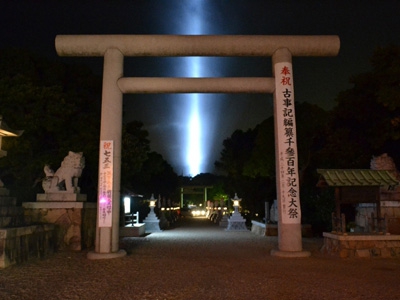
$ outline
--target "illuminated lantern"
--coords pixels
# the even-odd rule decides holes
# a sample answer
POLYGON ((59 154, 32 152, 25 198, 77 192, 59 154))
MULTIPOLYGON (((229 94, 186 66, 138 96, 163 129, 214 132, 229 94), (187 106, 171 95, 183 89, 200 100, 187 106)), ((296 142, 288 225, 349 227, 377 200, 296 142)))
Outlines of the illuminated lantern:
POLYGON ((23 131, 24 130, 13 130, 8 127, 7 125, 3 120, 1 115, 0 117, 0 157, 4 157, 7 156, 7 152, 1 149, 2 142, 2 138, 5 137, 18 137, 22 135, 23 131))

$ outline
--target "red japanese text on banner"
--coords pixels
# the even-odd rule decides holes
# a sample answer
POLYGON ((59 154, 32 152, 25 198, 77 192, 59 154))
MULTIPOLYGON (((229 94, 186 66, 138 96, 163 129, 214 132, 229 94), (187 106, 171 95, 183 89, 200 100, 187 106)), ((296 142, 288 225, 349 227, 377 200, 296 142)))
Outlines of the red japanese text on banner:
POLYGON ((301 222, 301 214, 299 194, 298 159, 296 133, 295 110, 293 80, 292 64, 287 62, 275 63, 275 88, 276 106, 275 111, 277 139, 277 144, 279 156, 278 161, 279 161, 280 201, 281 218, 281 222, 287 224, 297 224, 301 222))
POLYGON ((102 140, 100 144, 99 170, 99 174, 98 203, 98 227, 112 227, 112 211, 113 189, 113 140, 102 140))

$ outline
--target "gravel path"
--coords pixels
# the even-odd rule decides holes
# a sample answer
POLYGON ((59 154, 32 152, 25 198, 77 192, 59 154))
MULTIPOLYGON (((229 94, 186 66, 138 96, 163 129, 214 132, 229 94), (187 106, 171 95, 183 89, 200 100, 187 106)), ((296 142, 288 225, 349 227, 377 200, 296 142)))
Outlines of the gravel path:
POLYGON ((143 238, 125 238, 121 240, 120 247, 128 252, 126 257, 104 260, 90 260, 86 258, 87 252, 59 252, 47 259, 34 261, 0 270, 0 299, 30 299, 35 300, 60 299, 107 300, 140 299, 166 299, 170 300, 191 299, 256 299, 400 299, 399 283, 400 279, 400 259, 395 258, 385 259, 380 258, 366 259, 342 259, 323 255, 318 251, 322 245, 322 239, 303 239, 303 248, 312 252, 311 258, 279 258, 270 255, 270 250, 277 247, 277 238, 257 236, 250 232, 228 232, 205 219, 189 218, 180 222, 178 227, 158 233, 153 233, 143 238))

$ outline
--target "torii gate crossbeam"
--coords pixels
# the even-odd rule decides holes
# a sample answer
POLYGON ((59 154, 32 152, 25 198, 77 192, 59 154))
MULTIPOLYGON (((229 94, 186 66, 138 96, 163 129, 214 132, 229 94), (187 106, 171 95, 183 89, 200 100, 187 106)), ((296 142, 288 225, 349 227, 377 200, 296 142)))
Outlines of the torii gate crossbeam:
POLYGON ((57 53, 61 56, 84 56, 89 57, 94 56, 103 57, 108 49, 114 48, 119 50, 125 56, 159 56, 164 57, 175 56, 272 56, 275 51, 280 48, 285 48, 290 49, 292 56, 337 56, 340 46, 340 42, 338 36, 303 36, 287 35, 283 36, 263 35, 58 35, 55 40, 55 45, 57 53))
POLYGON ((292 56, 337 56, 340 46, 339 36, 307 36, 219 35, 58 35, 55 41, 56 52, 61 56, 104 56, 101 127, 100 136, 99 187, 97 226, 95 251, 88 254, 88 258, 93 259, 111 258, 125 255, 124 251, 119 249, 119 220, 122 114, 122 103, 123 93, 268 93, 274 93, 275 141, 278 209, 279 213, 278 230, 279 249, 271 251, 273 255, 287 257, 300 257, 309 256, 309 252, 302 249, 301 228, 301 216, 299 191, 293 81, 292 56), (274 78, 123 78, 123 61, 125 56, 272 56, 274 78))

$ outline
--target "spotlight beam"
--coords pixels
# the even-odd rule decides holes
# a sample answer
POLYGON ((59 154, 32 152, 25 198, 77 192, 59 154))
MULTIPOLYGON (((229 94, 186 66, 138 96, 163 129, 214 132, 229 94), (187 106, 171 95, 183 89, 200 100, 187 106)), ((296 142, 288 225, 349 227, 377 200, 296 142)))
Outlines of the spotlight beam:
POLYGON ((199 94, 193 94, 191 100, 191 111, 189 112, 190 116, 188 124, 188 130, 187 132, 188 138, 186 159, 189 169, 189 175, 194 176, 201 172, 201 168, 203 161, 203 157, 202 152, 203 146, 201 142, 203 133, 202 132, 202 125, 200 120, 199 111, 199 94))
POLYGON ((243 78, 239 77, 227 78, 190 78, 140 77, 126 77, 118 79, 117 85, 123 93, 134 93, 138 94, 157 93, 274 93, 275 87, 274 78, 263 77, 243 78))

